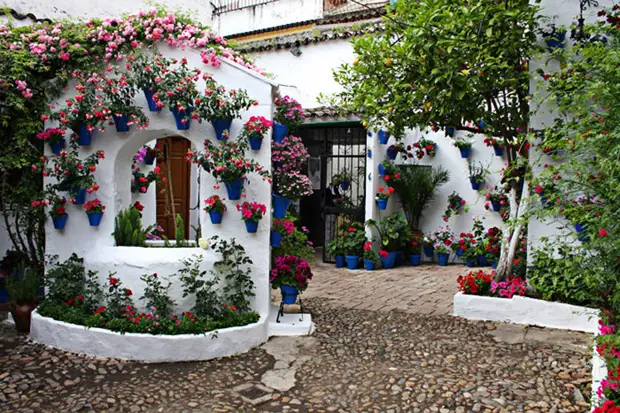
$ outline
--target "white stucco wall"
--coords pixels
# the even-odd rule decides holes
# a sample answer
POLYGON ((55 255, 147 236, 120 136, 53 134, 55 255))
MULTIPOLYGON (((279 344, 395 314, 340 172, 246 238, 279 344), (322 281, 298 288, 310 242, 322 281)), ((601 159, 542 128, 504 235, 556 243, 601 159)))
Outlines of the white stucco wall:
MULTIPOLYGON (((135 198, 130 191, 132 157, 141 146, 155 139, 170 136, 183 136, 190 140, 194 149, 202 149, 205 139, 216 140, 211 124, 192 121, 191 130, 178 132, 171 112, 165 108, 160 112, 149 112, 143 95, 138 95, 136 101, 150 118, 150 127, 145 130, 131 129, 129 133, 117 133, 113 126, 94 134, 92 146, 80 148, 80 156, 84 157, 98 150, 105 150, 105 158, 100 161, 95 177, 101 188, 96 195, 107 206, 100 227, 90 227, 82 206, 67 205, 69 217, 66 228, 60 231, 54 229, 51 220, 47 223, 46 254, 58 255, 60 260, 68 258, 74 252, 84 257, 86 268, 98 270, 100 279, 104 280, 110 271, 115 271, 126 287, 136 291, 136 297, 140 296, 143 286, 139 275, 160 271, 164 276, 178 271, 179 259, 197 253, 206 256, 202 268, 208 271, 218 257, 211 251, 205 251, 198 248, 177 249, 142 248, 136 252, 131 249, 114 247, 114 218, 120 210, 127 208, 135 198)), ((256 286, 256 296, 252 307, 263 314, 267 314, 270 294, 268 275, 270 260, 270 214, 260 222, 258 234, 248 234, 238 212, 234 206, 242 201, 226 201, 228 209, 222 225, 216 226, 211 224, 206 213, 200 209, 200 218, 203 237, 208 238, 216 234, 225 239, 234 238, 245 247, 249 256, 254 261, 252 276, 256 286)), ((271 120, 272 108, 272 84, 265 79, 234 64, 225 62, 218 68, 203 65, 199 52, 192 49, 180 50, 163 45, 160 49, 164 56, 179 59, 185 56, 190 64, 210 73, 214 79, 228 89, 246 89, 251 97, 260 102, 242 115, 242 119, 233 121, 231 136, 238 136, 244 122, 251 116, 261 115, 271 120)), ((271 185, 252 173, 245 186, 246 200, 264 203, 270 211, 271 204, 271 185)), ((249 151, 246 155, 256 160, 267 169, 271 168, 271 155, 270 146, 265 144, 260 151, 249 151)), ((212 176, 203 172, 201 176, 200 202, 216 192, 213 188, 215 182, 212 176)), ((173 288, 172 295, 182 305, 180 309, 187 309, 192 303, 180 300, 181 293, 178 286, 173 288)), ((152 217, 152 211, 146 210, 155 206, 147 201, 144 215, 152 217)), ((224 198, 228 198, 223 184, 217 193, 224 198)), ((147 194, 154 198, 154 184, 147 194)), ((45 155, 54 156, 47 146, 45 155)), ((200 82, 199 89, 204 89, 204 83, 200 82)), ((192 194, 192 202, 196 201, 196 195, 192 194)), ((93 199, 95 195, 89 195, 87 199, 93 199)))

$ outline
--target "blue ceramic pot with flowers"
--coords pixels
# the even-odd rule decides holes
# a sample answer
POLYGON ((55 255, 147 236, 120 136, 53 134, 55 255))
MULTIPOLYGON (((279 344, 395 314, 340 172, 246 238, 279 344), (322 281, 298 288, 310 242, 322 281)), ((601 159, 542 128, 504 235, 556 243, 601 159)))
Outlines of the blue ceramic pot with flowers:
POLYGON ((78 133, 78 144, 81 146, 87 146, 91 144, 92 140, 92 138, 96 130, 95 129, 91 130, 88 129, 87 125, 81 123, 79 124, 78 133))
POLYGON ((425 256, 432 259, 434 255, 434 248, 431 246, 425 246, 423 247, 425 256))
POLYGON ((421 265, 422 257, 422 255, 418 253, 419 254, 410 254, 409 256, 411 265, 413 266, 417 266, 421 265))
POLYGON ((216 140, 224 140, 228 137, 223 133, 227 130, 230 134, 230 130, 233 120, 231 119, 224 119, 218 118, 211 121, 213 127, 216 135, 216 140))
POLYGON ((494 152, 496 156, 500 157, 503 156, 504 149, 503 146, 497 145, 493 145, 494 152))
POLYGON ((438 253, 438 261, 440 266, 446 266, 448 265, 449 257, 450 256, 449 253, 438 253))
POLYGON ((58 141, 59 142, 54 143, 50 143, 50 145, 52 152, 56 155, 60 155, 60 153, 65 146, 66 140, 63 138, 58 141))
POLYGON ((479 266, 484 267, 490 266, 490 265, 486 256, 482 254, 477 256, 477 262, 479 266))
POLYGON ((74 204, 77 205, 82 205, 85 203, 87 190, 85 188, 83 189, 74 189, 70 191, 71 197, 75 200, 74 204))
POLYGON ((390 269, 394 268, 396 261, 397 257, 397 253, 395 252, 388 252, 387 256, 381 258, 383 267, 385 269, 390 269))
POLYGON ((377 134, 379 139, 380 144, 384 144, 384 145, 388 143, 390 137, 390 133, 387 131, 383 130, 379 130, 377 134))
POLYGON ((274 218, 280 219, 285 218, 291 200, 285 197, 279 196, 272 193, 274 213, 273 211, 274 218))
POLYGON ((261 149, 263 139, 261 135, 255 134, 254 134, 249 137, 249 141, 250 147, 253 150, 257 151, 261 149))
POLYGON ((161 108, 157 106, 157 105, 154 99, 154 93, 149 89, 144 87, 143 91, 150 111, 155 112, 157 112, 161 110, 161 108))
POLYGON ((386 152, 389 159, 391 160, 395 160, 397 156, 398 152, 396 148, 390 147, 389 147, 386 152))
POLYGON ((345 257, 340 255, 336 256, 335 257, 336 268, 341 268, 345 267, 346 263, 345 257))
POLYGON ((224 184, 226 188, 229 200, 238 200, 241 198, 241 194, 243 189, 243 179, 240 178, 231 182, 225 182, 224 184))
POLYGON ((90 226, 99 226, 103 215, 103 212, 97 212, 93 213, 89 213, 87 214, 89 221, 90 226))
POLYGON ((283 304, 288 304, 286 305, 294 304, 296 303, 299 292, 297 288, 293 286, 285 285, 281 285, 280 287, 282 298, 282 300, 283 304))
POLYGON ((345 258, 347 264, 347 268, 350 270, 354 270, 358 268, 359 262, 359 256, 352 256, 346 255, 345 258))
POLYGON ((113 118, 117 132, 128 132, 130 128, 128 124, 129 120, 127 115, 113 115, 113 118))
POLYGON ((283 239, 283 235, 276 231, 272 230, 271 233, 271 246, 274 247, 280 247, 282 239, 283 239))
POLYGON ((379 199, 377 200, 376 200, 379 210, 384 210, 387 208, 388 200, 389 199, 379 199))
POLYGON ((169 108, 174 117, 176 124, 177 130, 189 130, 191 126, 191 120, 192 120, 191 116, 194 108, 193 106, 189 106, 183 109, 180 109, 176 106, 174 106, 169 108))
POLYGON ((256 221, 246 220, 245 223, 246 229, 248 233, 256 233, 258 228, 258 221, 256 221))
POLYGON ((468 158, 470 154, 471 150, 471 146, 466 146, 468 147, 459 147, 461 158, 468 158))
POLYGON ((373 260, 364 259, 364 266, 367 271, 373 271, 375 266, 373 260))
POLYGON ((54 227, 56 230, 60 230, 64 229, 68 218, 68 214, 64 214, 64 215, 59 216, 52 219, 54 227))
POLYGON ((275 143, 282 143, 283 139, 288 135, 289 128, 286 126, 282 124, 275 122, 274 121, 273 128, 273 139, 275 143))

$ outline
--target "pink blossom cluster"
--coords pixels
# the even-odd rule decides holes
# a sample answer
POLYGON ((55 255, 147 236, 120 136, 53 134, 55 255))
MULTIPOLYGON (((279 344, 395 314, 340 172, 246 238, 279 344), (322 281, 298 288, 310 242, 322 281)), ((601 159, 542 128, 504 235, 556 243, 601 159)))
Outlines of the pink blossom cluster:
POLYGON ((301 138, 291 135, 284 138, 281 143, 272 143, 272 163, 277 164, 279 170, 284 172, 289 171, 297 171, 301 170, 303 166, 310 156, 301 138))
POLYGON ((47 128, 46 130, 38 133, 37 136, 38 139, 46 142, 55 143, 61 140, 64 136, 65 130, 61 128, 47 128))
POLYGON ((289 220, 283 219, 276 219, 273 223, 274 230, 279 233, 283 235, 287 235, 293 233, 295 229, 295 226, 293 222, 289 220))
POLYGON ((290 285, 291 277, 296 283, 298 288, 305 288, 313 276, 312 272, 308 263, 302 259, 295 256, 285 255, 276 258, 274 266, 270 273, 270 282, 278 281, 283 285, 290 285))
POLYGON ((493 281, 491 284, 491 293, 500 295, 500 297, 511 298, 516 294, 520 296, 525 296, 527 289, 527 281, 519 277, 510 277, 504 281, 498 282, 493 281))
POLYGON ((273 122, 269 120, 262 116, 252 116, 244 125, 245 132, 250 135, 259 135, 262 137, 273 124, 273 122))
POLYGON ((256 222, 260 221, 266 212, 266 207, 264 204, 260 204, 256 202, 247 202, 247 201, 240 205, 238 203, 236 207, 238 211, 241 211, 243 221, 249 221, 256 222))
POLYGON ((304 112, 302 106, 294 99, 288 96, 276 98, 275 104, 276 106, 275 120, 280 123, 289 126, 294 126, 301 123, 305 120, 304 112))
POLYGON ((28 86, 26 81, 16 80, 15 83, 16 83, 16 87, 21 93, 24 98, 28 99, 32 98, 33 94, 31 89, 26 86, 28 86))

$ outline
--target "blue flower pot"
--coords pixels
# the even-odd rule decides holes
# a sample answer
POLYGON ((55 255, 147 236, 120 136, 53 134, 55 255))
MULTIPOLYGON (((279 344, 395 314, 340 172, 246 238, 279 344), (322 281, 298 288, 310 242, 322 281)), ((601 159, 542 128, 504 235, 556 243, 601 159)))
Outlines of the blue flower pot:
POLYGON ((470 154, 471 150, 471 146, 469 147, 459 147, 461 158, 468 158, 470 154))
POLYGON ((71 192, 71 196, 73 197, 75 201, 75 205, 82 205, 85 203, 86 197, 87 192, 86 189, 73 189, 71 192))
POLYGON ((493 145, 494 152, 496 156, 500 157, 503 156, 504 148, 498 145, 493 145))
POLYGON ((581 242, 589 242, 591 238, 584 233, 587 229, 587 225, 583 224, 576 224, 574 225, 575 231, 576 231, 578 236, 578 240, 581 242))
POLYGON ((564 47, 566 35, 566 31, 562 32, 558 32, 550 34, 551 33, 543 33, 543 37, 548 48, 549 52, 553 52, 553 50, 564 47))
POLYGON ((382 179, 385 175, 385 168, 383 164, 379 164, 378 167, 379 175, 382 179))
POLYGON ((492 202, 492 207, 493 211, 498 212, 501 210, 501 205, 500 203, 496 203, 492 202))
POLYGON ((90 226, 99 226, 100 223, 103 215, 103 212, 99 212, 101 213, 93 213, 87 214, 89 221, 90 226))
POLYGON ((0 303, 4 303, 8 302, 8 292, 7 288, 3 287, 0 287, 0 303))
POLYGON ((371 260, 364 259, 364 266, 367 271, 371 271, 374 270, 374 262, 371 260))
POLYGON ((396 252, 389 252, 387 257, 383 258, 381 258, 383 266, 383 268, 387 269, 391 269, 394 268, 396 262, 397 254, 396 252))
POLYGON ((86 125, 82 124, 79 125, 78 134, 78 142, 80 146, 86 146, 90 145, 92 141, 92 137, 95 132, 95 130, 90 131, 88 130, 86 125))
POLYGON ((465 263, 468 268, 471 268, 475 266, 476 264, 476 260, 472 258, 468 258, 465 263))
POLYGON ((280 219, 285 218, 291 200, 290 199, 273 194, 273 208, 274 208, 273 212, 274 218, 280 219))
POLYGON ((480 184, 479 182, 474 180, 475 179, 470 178, 470 182, 473 190, 479 190, 480 188, 480 184))
POLYGON ((459 248, 459 249, 456 250, 456 253, 457 257, 461 257, 464 252, 464 250, 463 250, 459 248))
POLYGON ((65 215, 55 218, 53 218, 53 224, 55 229, 60 230, 64 229, 68 218, 68 214, 65 214, 65 215))
POLYGON ((149 89, 144 87, 143 91, 150 111, 155 112, 157 112, 161 110, 161 108, 157 107, 155 100, 153 98, 154 93, 149 89))
POLYGON ((345 258, 347 264, 347 268, 350 270, 354 270, 358 268, 359 262, 359 256, 352 256, 346 255, 345 258))
POLYGON ((274 122, 273 127, 273 139, 275 143, 282 143, 283 139, 288 135, 289 128, 287 126, 274 122))
POLYGON ((52 151, 55 155, 59 155, 62 150, 65 146, 66 141, 65 140, 63 137, 61 140, 56 143, 50 143, 50 146, 52 151))
POLYGON ((217 140, 222 140, 226 139, 224 135, 223 134, 226 130, 230 133, 231 126, 233 120, 231 119, 224 119, 218 118, 213 120, 212 119, 211 123, 215 131, 217 140))
POLYGON ((289 305, 291 304, 295 304, 297 300, 297 297, 299 292, 297 288, 292 286, 285 285, 281 285, 280 288, 282 296, 282 302, 289 305))
POLYGON ((345 258, 346 257, 338 255, 340 256, 335 256, 336 269, 337 268, 342 268, 346 266, 346 263, 345 258))
POLYGON ((423 248, 425 256, 432 259, 434 255, 434 249, 435 248, 426 246, 424 247, 423 248))
POLYGON ((450 254, 446 253, 438 253, 438 261, 440 266, 447 266, 450 254))
POLYGON ((258 135, 250 135, 249 140, 250 148, 257 151, 261 149, 263 139, 262 136, 258 135))
POLYGON ((389 140, 390 136, 390 133, 387 131, 383 130, 379 130, 377 134, 379 139, 380 144, 387 144, 389 140))
POLYGON ((493 261, 491 265, 492 269, 497 269, 498 262, 497 261, 493 261))
POLYGON ((409 256, 411 265, 413 266, 417 266, 421 265, 422 258, 421 254, 410 254, 409 256))
POLYGON ((378 206, 379 210, 384 210, 387 208, 388 200, 389 199, 377 199, 376 202, 378 206))
POLYGON ((113 118, 117 132, 128 132, 130 128, 130 125, 128 125, 128 116, 126 115, 113 115, 113 118))
POLYGON ((185 109, 179 110, 177 106, 169 108, 175 119, 177 130, 189 130, 191 126, 191 114, 194 108, 190 106, 185 109), (183 121, 187 116, 185 124, 183 121))
POLYGON ((344 191, 348 191, 350 187, 350 182, 341 182, 340 184, 340 188, 344 191))
POLYGON ((258 221, 254 221, 246 220, 245 223, 246 229, 248 233, 256 233, 257 231, 259 222, 258 221))
POLYGON ((241 197, 241 195, 243 187, 243 179, 238 179, 232 182, 225 182, 224 184, 227 190, 227 192, 229 200, 239 200, 241 197))
POLYGON ((456 129, 452 127, 447 127, 446 130, 446 136, 453 137, 455 134, 456 133, 456 129))
POLYGON ((153 165, 156 158, 157 157, 153 154, 147 154, 143 159, 144 164, 149 165, 153 165))
POLYGON ((489 125, 487 123, 482 120, 481 120, 477 122, 477 126, 480 128, 484 128, 489 125))
POLYGON ((282 239, 283 239, 283 235, 276 231, 272 230, 271 233, 271 246, 274 247, 280 247, 282 239))
POLYGON ((372 159, 372 150, 368 149, 367 153, 367 157, 370 159, 372 159))
POLYGON ((398 152, 395 148, 389 147, 386 151, 386 152, 388 159, 393 160, 395 160, 398 153, 398 152))
POLYGON ((478 265, 482 267, 486 267, 490 265, 485 255, 478 255, 477 257, 477 261, 478 265))
POLYGON ((223 212, 214 210, 210 210, 212 211, 209 211, 209 216, 212 224, 217 225, 217 224, 221 224, 223 216, 223 212))

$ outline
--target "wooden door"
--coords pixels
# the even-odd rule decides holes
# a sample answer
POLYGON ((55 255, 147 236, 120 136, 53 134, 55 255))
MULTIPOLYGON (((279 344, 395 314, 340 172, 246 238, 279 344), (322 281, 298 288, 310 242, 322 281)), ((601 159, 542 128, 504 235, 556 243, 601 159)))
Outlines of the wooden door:
POLYGON ((171 191, 174 202, 174 213, 182 215, 184 223, 185 239, 189 238, 189 210, 190 188, 190 164, 185 161, 186 152, 190 149, 190 143, 187 139, 179 137, 158 138, 156 147, 160 150, 164 157, 157 161, 161 169, 161 177, 166 179, 167 183, 157 184, 156 214, 157 222, 163 229, 166 236, 171 240, 175 240, 175 218, 173 214, 172 206, 166 204, 166 199, 171 196, 167 193, 171 191))

